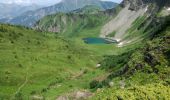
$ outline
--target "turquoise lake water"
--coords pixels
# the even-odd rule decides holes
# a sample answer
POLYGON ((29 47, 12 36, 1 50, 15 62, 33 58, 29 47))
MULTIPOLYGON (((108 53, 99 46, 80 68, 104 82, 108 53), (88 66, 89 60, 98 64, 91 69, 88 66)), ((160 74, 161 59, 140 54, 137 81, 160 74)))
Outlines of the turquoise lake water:
POLYGON ((110 41, 106 39, 102 38, 95 38, 91 37, 93 38, 89 37, 91 38, 83 38, 84 42, 88 44, 107 44, 116 43, 117 41, 116 40, 114 41, 115 40, 110 41))

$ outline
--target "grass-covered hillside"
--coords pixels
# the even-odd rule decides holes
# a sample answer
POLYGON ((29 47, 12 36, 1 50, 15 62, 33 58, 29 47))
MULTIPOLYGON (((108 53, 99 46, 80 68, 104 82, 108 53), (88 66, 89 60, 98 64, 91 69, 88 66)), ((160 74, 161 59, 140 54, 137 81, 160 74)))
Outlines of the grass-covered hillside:
POLYGON ((169 100, 170 96, 170 16, 168 16, 170 10, 165 6, 166 0, 124 0, 119 6, 114 9, 109 9, 105 11, 98 11, 98 8, 91 6, 86 6, 85 8, 79 9, 69 13, 60 13, 49 15, 38 21, 34 29, 24 27, 5 24, 0 24, 0 100, 84 100, 88 99, 93 100, 169 100), (98 39, 102 40, 117 41, 113 43, 93 43, 87 42, 89 39, 94 40, 98 39), (122 37, 120 38, 114 38, 116 37, 122 37))
POLYGON ((72 13, 86 14, 95 14, 99 12, 99 11, 103 11, 100 9, 100 7, 93 5, 88 5, 82 8, 77 9, 72 11, 72 13))
MULTIPOLYGON (((46 16, 48 17, 43 18, 43 20, 40 20, 38 23, 37 29, 45 31, 56 32, 63 35, 68 36, 73 36, 84 35, 89 34, 88 32, 85 34, 80 34, 81 30, 87 29, 87 31, 91 29, 94 30, 94 29, 96 30, 98 25, 99 28, 100 26, 104 21, 105 20, 108 18, 104 16, 105 17, 99 18, 98 15, 84 14, 83 15, 81 14, 68 13, 68 14, 59 13, 55 15, 46 16)), ((91 34, 94 35, 96 34, 91 34)), ((100 16, 102 16, 101 14, 100 16)))
POLYGON ((89 87, 89 83, 91 79, 99 74, 105 73, 101 70, 94 70, 98 60, 101 58, 94 56, 94 52, 87 49, 82 45, 77 44, 71 41, 58 37, 53 33, 40 32, 34 31, 30 29, 26 29, 20 26, 0 25, 0 84, 0 99, 3 100, 15 99, 18 100, 24 100, 38 98, 54 99, 55 98, 63 93, 76 90, 77 89, 85 89, 89 87))
POLYGON ((38 21, 36 25, 35 26, 36 29, 39 30, 44 31, 55 32, 63 36, 72 37, 85 37, 89 36, 98 37, 100 33, 102 26, 112 18, 120 11, 121 7, 119 6, 114 9, 107 10, 105 11, 101 11, 95 6, 85 6, 84 8, 78 9, 72 12, 68 13, 59 13, 47 16, 38 21))
POLYGON ((74 40, 64 37, 59 36, 55 33, 41 32, 19 26, 14 26, 10 25, 0 24, 0 85, 0 100, 7 100, 11 99, 18 100, 43 99, 52 100, 56 99, 58 96, 65 95, 69 93, 80 91, 91 91, 90 87, 90 83, 93 79, 98 78, 102 75, 102 76, 106 76, 109 74, 104 70, 96 68, 96 65, 102 61, 103 55, 118 54, 127 51, 131 50, 131 48, 136 46, 125 47, 123 48, 117 49, 116 45, 112 44, 92 44, 94 45, 85 44, 82 40, 74 38, 74 40))
POLYGON ((163 25, 161 29, 153 34, 151 39, 146 42, 144 42, 144 46, 138 49, 132 50, 131 52, 120 54, 122 55, 116 56, 108 56, 103 60, 102 64, 102 68, 110 72, 110 75, 105 79, 101 81, 97 80, 93 80, 90 84, 91 89, 97 89, 96 96, 92 97, 91 100, 100 100, 102 97, 102 100, 140 100, 138 99, 147 100, 169 100, 170 96, 170 43, 170 26, 169 21, 170 23, 170 19, 169 15, 166 19, 166 23, 163 25), (99 88, 104 87, 103 90, 99 88))

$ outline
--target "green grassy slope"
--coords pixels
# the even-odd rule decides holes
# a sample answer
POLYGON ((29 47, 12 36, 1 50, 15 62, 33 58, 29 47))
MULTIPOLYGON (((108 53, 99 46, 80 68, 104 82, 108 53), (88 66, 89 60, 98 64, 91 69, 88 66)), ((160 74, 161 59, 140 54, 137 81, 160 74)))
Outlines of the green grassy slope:
POLYGON ((53 33, 48 33, 44 32, 42 33, 25 28, 6 25, 0 25, 0 84, 0 99, 8 99, 16 97, 17 100, 19 98, 28 99, 32 96, 37 95, 41 95, 47 98, 54 98, 58 95, 73 89, 80 88, 88 88, 88 82, 94 77, 100 73, 105 73, 100 70, 94 70, 97 62, 100 58, 93 56, 93 51, 88 50, 82 45, 76 44, 68 40, 58 37, 53 33))
MULTIPOLYGON (((170 60, 169 55, 169 44, 170 28, 168 24, 157 29, 150 24, 148 28, 144 26, 150 21, 145 16, 137 18, 128 32, 127 38, 139 36, 143 33, 149 33, 144 35, 150 37, 141 42, 119 48, 114 44, 85 44, 82 39, 85 37, 98 37, 100 33, 101 28, 106 22, 114 17, 113 15, 109 15, 109 9, 107 13, 87 14, 70 13, 66 14, 60 13, 48 16, 38 22, 37 29, 44 31, 51 31, 56 33, 45 32, 41 32, 17 26, 4 25, 0 25, 0 99, 5 100, 13 99, 16 100, 27 100, 40 98, 41 99, 53 100, 62 95, 64 96, 75 91, 84 90, 94 92, 94 96, 89 98, 98 100, 103 99, 110 100, 121 99, 153 99, 165 99, 169 98, 169 86, 170 82, 169 77, 170 70, 169 65, 170 60), (96 68, 97 63, 101 63, 101 68, 96 68)), ((109 34, 114 36, 115 32, 109 34)), ((119 7, 115 12, 120 11, 119 7)), ((111 9, 111 13, 113 13, 111 9)))
POLYGON ((101 11, 100 7, 93 5, 88 5, 82 8, 80 8, 76 10, 72 11, 72 13, 86 14, 95 14, 99 12, 100 11, 101 11))
POLYGON ((13 99, 23 99, 25 100, 37 97, 41 97, 47 99, 54 99, 58 96, 68 93, 71 91, 82 90, 90 90, 89 84, 92 80, 101 75, 108 75, 105 71, 100 69, 96 69, 96 65, 103 59, 102 55, 119 54, 130 49, 125 47, 120 49, 115 49, 117 45, 110 44, 92 45, 86 44, 79 38, 70 39, 68 38, 59 36, 55 33, 44 32, 40 32, 18 26, 5 25, 1 24, 0 27, 0 88, 0 99, 4 100, 13 99))
POLYGON ((93 100, 100 100, 102 97, 102 100, 118 100, 116 99, 124 100, 129 99, 127 100, 146 99, 157 100, 161 99, 168 100, 170 92, 170 60, 169 56, 170 52, 170 38, 169 40, 170 34, 170 18, 168 15, 166 22, 166 24, 162 26, 162 28, 155 33, 147 42, 145 42, 144 46, 140 48, 127 53, 122 54, 118 56, 110 56, 105 58, 102 63, 102 68, 105 69, 110 72, 110 74, 106 79, 102 81, 94 80, 90 83, 92 89, 97 89, 103 87, 105 88, 100 90, 99 90, 94 97, 90 98, 93 100))
MULTIPOLYGON (((101 13, 101 15, 89 14, 73 14, 71 13, 67 14, 59 13, 61 14, 52 15, 45 17, 42 21, 41 19, 38 23, 38 27, 39 27, 38 29, 42 30, 55 32, 59 32, 59 34, 63 34, 62 35, 71 37, 81 35, 85 35, 89 33, 88 30, 93 30, 98 28, 96 27, 100 27, 100 26, 107 18, 107 17, 102 15, 101 13), (83 30, 86 29, 88 33, 82 34, 79 33, 83 30), (56 31, 51 28, 56 28, 56 31), (99 16, 103 16, 104 17, 99 17, 99 16)), ((99 32, 98 34, 100 34, 99 32)))

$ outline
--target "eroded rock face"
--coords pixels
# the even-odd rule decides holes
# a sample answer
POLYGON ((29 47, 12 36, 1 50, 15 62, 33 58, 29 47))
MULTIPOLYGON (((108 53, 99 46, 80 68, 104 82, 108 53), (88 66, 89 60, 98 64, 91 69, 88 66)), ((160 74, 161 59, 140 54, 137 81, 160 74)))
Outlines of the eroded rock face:
POLYGON ((124 0, 122 3, 123 8, 124 7, 128 5, 129 3, 130 5, 129 10, 135 10, 136 11, 140 9, 143 4, 143 1, 141 0, 124 0))
POLYGON ((168 0, 125 0, 120 4, 124 7, 127 6, 129 3, 130 5, 129 9, 131 10, 135 10, 135 11, 140 9, 142 7, 146 6, 148 4, 155 4, 159 7, 168 6, 170 6, 170 1, 168 0))
MULTIPOLYGON (((109 35, 111 33, 115 31, 116 33, 114 37, 114 39, 118 41, 120 40, 120 41, 124 38, 126 31, 130 28, 131 28, 132 23, 140 16, 143 16, 144 15, 146 11, 146 7, 140 9, 136 11, 129 10, 130 6, 130 4, 129 4, 124 8, 123 8, 115 18, 111 20, 102 27, 101 32, 101 33, 100 37, 105 37, 109 35)), ((130 42, 128 41, 125 42, 125 41, 121 43, 120 42, 120 46, 127 42, 130 42)))
MULTIPOLYGON (((170 7, 166 7, 170 5, 170 0, 123 0, 123 1, 120 5, 123 7, 121 11, 119 12, 115 18, 111 20, 102 27, 100 37, 106 37, 110 34, 114 32, 116 32, 115 33, 114 37, 110 37, 113 39, 119 41, 118 47, 122 47, 126 45, 134 42, 141 39, 141 36, 128 37, 128 35, 134 32, 134 33, 142 28, 147 27, 143 33, 146 33, 150 27, 157 29, 161 26, 161 23, 158 19, 157 21, 156 14, 157 16, 158 12, 162 10, 162 8, 166 8, 166 10, 164 13, 164 15, 168 15, 168 9, 170 9, 170 7), (139 23, 140 25, 138 28, 128 31, 132 26, 133 28, 133 22, 134 22, 138 19, 136 18, 140 18, 142 16, 146 18, 142 21, 144 22, 139 23)), ((149 33, 154 33, 154 31, 149 33)))

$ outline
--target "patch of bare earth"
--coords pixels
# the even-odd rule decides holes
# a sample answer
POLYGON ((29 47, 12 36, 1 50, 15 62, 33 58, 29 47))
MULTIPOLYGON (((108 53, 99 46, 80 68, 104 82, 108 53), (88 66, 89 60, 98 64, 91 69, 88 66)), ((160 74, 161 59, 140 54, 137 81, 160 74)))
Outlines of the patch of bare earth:
POLYGON ((57 97, 57 99, 55 100, 83 100, 87 99, 93 95, 91 92, 84 90, 80 91, 77 91, 64 95, 57 97))

